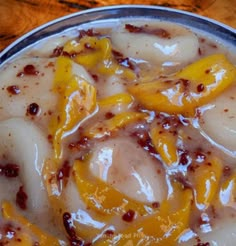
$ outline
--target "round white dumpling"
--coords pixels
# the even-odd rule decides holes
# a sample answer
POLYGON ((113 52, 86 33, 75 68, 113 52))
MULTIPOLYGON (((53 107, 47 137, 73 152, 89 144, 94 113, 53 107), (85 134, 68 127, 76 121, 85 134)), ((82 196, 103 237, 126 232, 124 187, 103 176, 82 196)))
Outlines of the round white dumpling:
POLYGON ((200 127, 203 135, 214 144, 222 149, 222 150, 232 154, 235 156, 236 154, 236 86, 233 85, 210 103, 212 104, 204 112, 203 110, 203 115, 200 121, 200 127))
MULTIPOLYGON (((18 184, 14 179, 13 184, 17 190, 21 184, 28 197, 26 206, 27 206, 26 212, 34 222, 39 221, 47 226, 51 218, 49 210, 49 204, 46 191, 43 183, 42 172, 44 161, 52 155, 52 149, 44 133, 35 125, 31 122, 20 118, 13 118, 0 122, 0 158, 1 162, 12 163, 19 165, 19 179, 18 184)), ((10 200, 14 205, 16 197, 16 193, 8 192, 13 189, 11 180, 4 180, 2 176, 1 183, 0 203, 4 200, 10 200)))
MULTIPOLYGON (((52 91, 56 66, 56 58, 24 58, 16 60, 10 64, 2 68, 0 80, 0 121, 12 117, 25 117, 27 113, 27 109, 30 104, 35 103, 39 106, 39 111, 37 115, 37 120, 42 125, 46 127, 48 126, 48 121, 51 115, 55 111, 58 101, 58 94, 52 91), (35 75, 27 75, 22 74, 26 66, 31 66, 31 73, 35 71, 35 75)), ((76 75, 84 79, 90 83, 95 83, 91 77, 83 67, 75 63, 72 63, 72 75, 76 75)))
POLYGON ((137 143, 133 142, 131 138, 114 138, 97 144, 93 152, 92 159, 90 163, 90 167, 93 174, 108 183, 121 192, 134 199, 143 202, 161 202, 167 195, 167 188, 165 180, 164 170, 162 168, 161 164, 151 158, 149 154, 142 149, 137 143))
MULTIPOLYGON (((129 57, 150 62, 153 64, 170 66, 184 64, 188 63, 194 60, 198 53, 199 46, 199 42, 197 36, 192 32, 188 29, 183 27, 172 24, 164 23, 160 23, 155 26, 147 27, 147 25, 142 24, 141 26, 145 28, 149 28, 154 31, 158 29, 163 30, 169 34, 169 36, 164 36, 152 34, 152 31, 142 32, 130 32, 124 28, 117 29, 112 32, 111 39, 113 44, 116 49, 124 54, 129 57)), ((132 24, 139 27, 141 24, 131 23, 132 24)))

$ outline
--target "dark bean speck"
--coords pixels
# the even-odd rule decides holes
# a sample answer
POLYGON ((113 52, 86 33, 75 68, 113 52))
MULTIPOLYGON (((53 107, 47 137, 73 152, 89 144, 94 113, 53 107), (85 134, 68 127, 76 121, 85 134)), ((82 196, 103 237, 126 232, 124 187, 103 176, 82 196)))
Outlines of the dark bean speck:
POLYGON ((37 115, 38 111, 39 113, 39 109, 40 109, 38 104, 36 103, 32 103, 28 106, 27 110, 27 114, 32 115, 37 115))
POLYGON ((122 217, 123 220, 127 222, 132 222, 135 216, 135 212, 132 210, 128 210, 122 217))
POLYGON ((20 93, 20 89, 19 86, 15 85, 10 85, 12 86, 8 86, 7 89, 8 93, 10 93, 12 95, 18 95, 20 93))

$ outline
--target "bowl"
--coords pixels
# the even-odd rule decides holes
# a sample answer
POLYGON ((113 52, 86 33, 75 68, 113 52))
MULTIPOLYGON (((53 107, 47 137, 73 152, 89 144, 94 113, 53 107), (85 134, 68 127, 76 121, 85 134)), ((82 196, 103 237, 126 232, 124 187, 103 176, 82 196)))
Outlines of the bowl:
MULTIPOLYGON (((96 122, 94 122, 95 127, 85 123, 85 130, 79 124, 67 129, 68 125, 60 126, 60 120, 68 116, 71 110, 65 107, 65 114, 60 108, 59 113, 48 110, 43 112, 49 119, 53 114, 58 117, 50 122, 53 134, 47 132, 46 145, 40 129, 45 127, 45 124, 36 129, 34 123, 38 120, 36 116, 41 114, 39 105, 35 102, 29 104, 24 115, 28 120, 23 120, 18 117, 13 120, 0 121, 0 139, 8 139, 15 134, 18 142, 11 142, 13 147, 22 153, 27 146, 27 155, 32 159, 21 159, 29 164, 20 166, 20 171, 23 167, 23 173, 21 178, 27 175, 27 180, 31 184, 40 183, 40 188, 30 184, 25 190, 31 195, 37 194, 37 199, 31 202, 31 209, 37 214, 29 217, 35 223, 41 222, 34 227, 27 219, 23 218, 20 212, 26 208, 27 196, 22 185, 17 192, 17 204, 19 208, 15 210, 9 202, 3 202, 2 211, 4 219, 11 219, 35 236, 39 241, 40 245, 64 245, 65 241, 74 245, 83 245, 91 242, 98 245, 110 245, 111 242, 118 245, 132 245, 141 244, 148 240, 149 245, 156 244, 168 245, 178 242, 183 245, 191 245, 195 244, 208 245, 207 242, 216 240, 221 243, 227 230, 231 236, 227 242, 234 240, 236 234, 232 220, 222 228, 214 228, 214 224, 218 217, 215 211, 219 211, 218 207, 214 207, 214 202, 230 208, 236 207, 235 202, 231 205, 229 196, 224 194, 224 187, 230 188, 229 184, 233 183, 236 187, 236 176, 230 176, 234 171, 232 162, 236 157, 236 150, 229 148, 221 142, 221 134, 217 140, 208 135, 211 125, 205 130, 201 125, 206 123, 201 119, 201 115, 213 108, 214 104, 207 105, 194 112, 190 109, 185 112, 181 106, 177 114, 169 106, 169 111, 158 113, 154 110, 149 108, 149 104, 142 101, 142 95, 135 89, 136 85, 132 85, 130 91, 133 97, 122 94, 122 100, 126 101, 141 96, 140 104, 135 105, 135 114, 126 118, 132 122, 132 116, 137 120, 145 120, 145 124, 136 126, 135 131, 129 129, 130 133, 127 139, 132 140, 131 142, 122 138, 113 143, 109 142, 113 147, 112 151, 123 161, 130 155, 131 162, 139 163, 140 159, 156 161, 158 167, 156 171, 156 166, 144 171, 144 177, 136 171, 132 173, 141 184, 150 173, 166 183, 155 190, 161 197, 166 195, 167 199, 162 202, 146 197, 148 202, 143 205, 143 199, 138 196, 131 200, 128 185, 124 187, 128 178, 121 184, 122 192, 116 190, 90 175, 85 174, 83 165, 89 158, 91 167, 96 173, 96 159, 94 155, 106 161, 110 158, 109 151, 104 155, 103 150, 107 149, 106 137, 114 136, 106 131, 102 137, 96 122), (177 160, 169 159, 169 152, 170 142, 166 143, 168 148, 156 149, 158 144, 155 142, 154 135, 163 141, 162 136, 163 131, 174 139, 178 136, 179 144, 186 136, 168 131, 169 127, 175 127, 178 131, 186 126, 191 130, 191 137, 187 138, 186 143, 191 142, 195 132, 200 132, 201 136, 194 145, 194 149, 185 150, 181 143, 176 150, 177 160), (64 234, 55 235, 50 219, 44 216, 41 208, 46 209, 44 205, 48 198, 51 203, 54 214, 57 219, 54 225, 58 224, 63 227, 64 234), (113 224, 106 223, 114 212, 115 216, 120 216, 125 230, 116 234, 113 224), (188 217, 192 209, 200 224, 199 234, 193 229, 185 224, 192 219, 188 217), (69 139, 68 145, 73 157, 69 160, 62 159, 62 139, 69 139), (120 204, 116 211, 103 209, 100 205, 109 206, 108 196, 113 204, 120 204), (161 230, 159 238, 152 237, 152 230, 153 224, 161 230), (214 201, 212 192, 209 196, 209 189, 215 191, 219 189, 219 195, 224 197, 214 201), (142 132, 153 127, 152 121, 158 125, 164 128, 158 131, 142 132), (77 199, 75 188, 70 180, 73 175, 77 188, 80 192, 81 197, 77 199), (132 227, 132 223, 137 217, 143 219, 144 225, 139 223, 132 227), (70 136, 73 131, 78 131, 79 141, 70 136), (229 166, 220 164, 221 157, 230 162, 229 166), (201 148, 201 141, 205 141, 204 145, 210 151, 205 152, 201 148), (45 159, 40 153, 51 156, 53 151, 54 158, 45 159), (116 152, 114 150, 117 143, 124 146, 116 152), (136 211, 129 209, 124 213, 127 203, 131 208, 135 207, 136 211), (217 149, 221 152, 216 158, 212 157, 217 149), (96 138, 105 140, 98 141, 98 147, 94 147, 96 138), (177 205, 172 207, 173 199, 179 200, 177 205), (198 180, 194 179, 193 173, 198 173, 198 180), (143 154, 132 154, 139 149, 143 154), (213 230, 213 238, 207 233, 213 230), (72 151, 80 149, 78 155, 72 151), (80 204, 79 210, 75 205, 80 204), (42 231, 36 226, 43 227, 42 231), (113 197, 110 191, 115 192, 113 197), (48 197, 44 194, 46 189, 48 197), (87 197, 82 197, 85 192, 87 197), (69 163, 73 158, 73 164, 69 163), (66 207, 64 201, 68 202, 66 207), (88 157, 87 152, 92 156, 88 157), (49 148, 52 144, 54 148, 49 148), (96 200, 95 205, 92 200, 96 200)), ((138 5, 124 5, 109 7, 97 8, 79 12, 52 21, 35 29, 18 39, 0 53, 0 69, 3 69, 21 54, 29 54, 32 50, 36 51, 51 38, 69 35, 78 36, 77 29, 92 28, 97 26, 106 28, 118 24, 121 18, 127 20, 131 19, 138 23, 145 19, 176 24, 200 34, 203 43, 209 38, 212 42, 206 44, 214 50, 216 43, 225 47, 228 51, 229 58, 235 52, 236 36, 235 29, 211 19, 187 12, 170 8, 138 5)), ((69 80, 69 87, 59 86, 49 90, 50 94, 55 89, 58 94, 55 100, 59 98, 61 103, 59 107, 65 104, 71 106, 70 100, 79 100, 71 97, 81 90, 81 94, 90 92, 91 99, 94 92, 92 87, 83 81, 92 76, 96 84, 96 74, 87 75, 81 67, 76 69, 86 76, 69 80), (72 88, 78 88, 67 96, 72 88), (80 84, 80 88, 76 87, 76 83, 80 84)), ((189 87, 189 80, 181 77, 176 81, 168 74, 169 64, 164 64, 168 75, 159 77, 150 73, 146 79, 160 79, 166 85, 176 82, 175 85, 181 84, 188 93, 189 87)), ((0 166, 0 174, 18 176, 19 169, 17 165, 8 163, 4 166, 0 166)), ((15 76, 23 80, 25 75, 39 75, 43 77, 44 73, 40 74, 31 64, 25 65, 24 70, 15 76)), ((6 89, 10 95, 8 99, 11 101, 21 92, 17 85, 12 85, 6 89)), ((114 119, 116 114, 125 115, 121 107, 111 111, 106 112, 104 120, 114 119)), ((220 61, 220 65, 224 66, 231 71, 233 66, 220 55, 215 55, 215 59, 220 61)), ((126 68, 132 67, 118 51, 113 53, 125 64, 126 68)), ((207 86, 200 82, 196 87, 199 94, 203 93, 207 86)), ((100 110, 93 105, 86 111, 93 110, 89 117, 93 117, 100 110)), ((68 65, 68 53, 59 61, 66 66, 68 65)), ((199 63, 190 69, 198 76, 199 63)), ((42 67, 51 69, 54 65, 47 61, 42 67)), ((231 147, 236 138, 230 137, 226 141, 231 147)), ((18 232, 15 234, 22 240, 26 240, 25 235, 18 232)), ((121 68, 123 74, 128 77, 134 75, 121 68)), ((33 76, 31 82, 38 86, 37 76, 33 76)), ((215 69, 216 64, 210 70, 206 69, 206 77, 215 69)), ((121 124, 120 129, 126 128, 117 117, 115 123, 121 124)), ((62 73, 58 73, 57 83, 60 83, 60 76, 67 80, 62 73)), ((217 74, 217 80, 221 78, 225 71, 223 66, 222 73, 217 74)), ((210 61, 203 61, 209 65, 215 62, 212 56, 210 61)), ((103 104, 107 104, 106 100, 100 100, 99 108, 103 104)), ((150 100, 157 98, 150 91, 150 100)), ((230 211, 222 212, 228 219, 230 211)), ((93 50, 86 42, 85 48, 93 50)), ((0 151, 5 144, 0 141, 0 151)), ((35 90, 35 98, 41 99, 35 90)), ((228 108, 223 108, 224 113, 228 113, 228 108)), ((134 61, 142 63, 139 59, 135 57, 134 61)), ((69 115, 69 121, 74 121, 73 117, 69 115)), ((200 57, 202 51, 198 49, 198 54, 200 57)), ((22 111, 19 107, 15 112, 22 111)), ((119 228, 118 222, 113 223, 119 228)), ((116 176, 119 172, 113 170, 116 176)), ((163 37, 169 39, 168 34, 164 33, 167 37, 163 37)), ((105 176, 109 172, 103 171, 105 176)), ((229 72, 231 77, 234 72, 229 72)), ((111 79, 111 85, 115 82, 111 79)), ((103 169, 109 170, 109 166, 103 169)), ((185 66, 190 65, 188 61, 185 66)), ((41 96, 46 98, 47 94, 41 96)), ((81 104, 82 110, 85 106, 81 104)), ((212 118, 211 114, 207 119, 212 118)), ((2 91, 6 91, 3 86, 2 91)), ((219 118, 214 119, 219 122, 219 118)), ((232 212, 235 217, 236 212, 232 212)), ((145 189, 144 184, 141 188, 145 189)), ((55 72, 56 68, 51 70, 55 72)), ((117 100, 112 98, 108 100, 117 100)), ((139 167, 141 171, 143 167, 139 167)), ((87 115, 82 121, 86 119, 87 115)))

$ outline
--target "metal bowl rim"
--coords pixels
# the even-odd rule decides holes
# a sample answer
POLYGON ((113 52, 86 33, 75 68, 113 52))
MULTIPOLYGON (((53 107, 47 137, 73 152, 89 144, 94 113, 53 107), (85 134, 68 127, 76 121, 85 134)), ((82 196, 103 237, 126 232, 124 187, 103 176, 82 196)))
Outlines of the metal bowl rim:
MULTIPOLYGON (((4 63, 8 61, 14 54, 9 56, 4 61, 3 57, 7 55, 15 46, 38 32, 43 30, 60 22, 85 15, 98 14, 102 11, 110 12, 114 10, 130 9, 134 10, 137 9, 141 10, 166 11, 166 13, 179 14, 183 15, 183 18, 188 18, 186 17, 194 18, 200 21, 200 20, 205 22, 222 28, 228 31, 233 33, 236 37, 236 29, 233 28, 225 24, 213 19, 194 13, 182 10, 167 7, 147 5, 132 4, 129 4, 125 5, 114 5, 110 6, 98 7, 80 11, 60 17, 41 25, 40 26, 35 28, 18 38, 9 45, 1 52, 0 53, 0 66, 4 63)), ((149 18, 149 16, 146 17, 149 18)))

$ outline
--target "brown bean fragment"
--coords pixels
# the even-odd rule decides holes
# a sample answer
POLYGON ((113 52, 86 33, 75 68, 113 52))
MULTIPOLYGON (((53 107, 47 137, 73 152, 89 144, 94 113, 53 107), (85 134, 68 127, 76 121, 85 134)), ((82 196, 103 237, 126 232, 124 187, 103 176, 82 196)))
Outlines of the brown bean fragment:
POLYGON ((197 90, 199 93, 203 91, 204 91, 205 88, 203 84, 202 83, 197 85, 197 90))
POLYGON ((200 242, 195 246, 210 246, 210 243, 209 242, 203 243, 204 242, 200 242))
POLYGON ((144 33, 153 35, 157 36, 161 38, 169 38, 171 37, 170 33, 166 30, 162 28, 148 28, 148 26, 147 25, 143 26, 137 26, 130 24, 126 24, 125 27, 125 29, 131 33, 144 33))
POLYGON ((223 175, 227 177, 231 175, 232 173, 232 169, 228 166, 224 166, 223 171, 223 175))
POLYGON ((130 59, 131 58, 125 57, 124 56, 124 55, 118 51, 114 50, 112 50, 112 53, 117 62, 122 66, 130 69, 134 71, 136 70, 136 68, 134 64, 130 59))
POLYGON ((39 71, 37 71, 34 65, 30 64, 29 64, 25 66, 24 69, 24 74, 27 75, 38 75, 39 73, 39 71))
POLYGON ((123 220, 127 222, 132 222, 134 219, 135 215, 135 211, 134 211, 130 209, 130 210, 127 211, 122 217, 123 220))
POLYGON ((71 150, 83 150, 90 149, 91 147, 90 143, 88 138, 84 136, 85 137, 81 137, 77 142, 73 142, 68 145, 68 148, 71 150))
POLYGON ((51 143, 53 142, 53 135, 49 134, 47 137, 50 144, 51 143))
POLYGON ((71 167, 69 161, 66 160, 66 162, 65 160, 62 166, 58 171, 57 176, 57 180, 59 181, 66 178, 69 178, 70 174, 71 167))
POLYGON ((114 235, 114 231, 113 230, 109 230, 109 229, 105 231, 104 234, 108 237, 112 237, 114 235))
POLYGON ((20 77, 22 77, 26 75, 31 75, 35 76, 39 74, 39 73, 38 69, 37 71, 34 65, 30 64, 26 65, 23 69, 23 71, 21 71, 15 76, 20 77))
POLYGON ((107 112, 105 115, 106 120, 107 119, 110 119, 114 117, 115 115, 111 112, 107 112))
POLYGON ((198 53, 200 57, 203 53, 201 49, 202 48, 198 48, 198 53))
POLYGON ((191 161, 191 157, 190 159, 189 152, 186 150, 178 149, 179 157, 179 163, 180 165, 184 165, 184 166, 189 164, 191 161))
POLYGON ((154 207, 155 209, 160 207, 160 203, 158 202, 153 202, 152 205, 153 209, 154 207))
POLYGON ((40 109, 39 105, 36 103, 31 103, 27 108, 27 115, 33 115, 33 116, 38 114, 38 113, 40 109))
POLYGON ((70 54, 69 53, 64 51, 64 47, 60 46, 59 46, 55 48, 50 56, 52 58, 62 56, 71 57, 73 57, 77 54, 73 52, 70 54))
POLYGON ((176 174, 175 179, 177 182, 181 183, 184 189, 192 189, 192 185, 188 179, 188 178, 184 176, 181 174, 176 174))
POLYGON ((5 177, 10 178, 14 178, 18 176, 19 174, 19 165, 10 163, 9 163, 5 165, 1 165, 0 163, 0 176, 2 173, 5 177))
POLYGON ((23 191, 23 186, 20 186, 20 187, 16 195, 16 203, 22 210, 26 210, 27 208, 27 201, 28 197, 24 190, 23 191))
POLYGON ((99 79, 98 75, 94 74, 91 74, 91 75, 95 82, 98 82, 99 80, 99 79))
POLYGON ((19 74, 18 72, 16 76, 19 77, 23 77, 24 76, 24 72, 19 72, 19 74))
POLYGON ((143 32, 143 28, 141 27, 135 26, 130 24, 126 24, 125 27, 125 29, 129 31, 131 33, 142 33, 143 32))
POLYGON ((79 39, 80 39, 85 36, 93 37, 94 36, 99 36, 100 34, 100 33, 91 28, 92 29, 84 30, 80 30, 79 33, 79 39))
POLYGON ((84 245, 84 241, 77 236, 76 233, 73 223, 71 215, 69 212, 65 212, 63 215, 63 223, 66 231, 69 237, 70 243, 70 245, 74 245, 78 246, 80 245, 84 245))
POLYGON ((17 95, 21 92, 19 86, 17 85, 10 85, 12 86, 8 86, 7 89, 8 93, 12 95, 17 95))
POLYGON ((71 214, 67 212, 66 211, 63 215, 63 223, 66 230, 66 231, 70 237, 74 237, 75 235, 75 230, 74 230, 72 221, 71 214))

